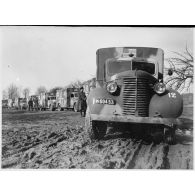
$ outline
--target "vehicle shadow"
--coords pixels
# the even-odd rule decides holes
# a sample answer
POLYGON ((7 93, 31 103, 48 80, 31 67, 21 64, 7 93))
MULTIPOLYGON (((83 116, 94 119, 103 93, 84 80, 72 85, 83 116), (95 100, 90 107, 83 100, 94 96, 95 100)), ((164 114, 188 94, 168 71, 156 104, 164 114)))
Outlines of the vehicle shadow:
POLYGON ((177 144, 188 145, 192 145, 193 141, 193 135, 178 134, 176 136, 176 140, 177 144))
POLYGON ((104 140, 120 139, 121 139, 125 140, 124 141, 128 139, 130 139, 134 141, 135 142, 141 142, 141 140, 144 144, 149 145, 152 143, 159 143, 159 139, 158 141, 151 138, 151 136, 148 136, 142 133, 141 135, 141 133, 127 132, 113 132, 115 133, 110 133, 106 135, 105 136, 103 139, 104 140))
MULTIPOLYGON (((164 143, 163 135, 161 134, 158 135, 154 137, 142 131, 143 132, 131 132, 122 131, 118 132, 113 132, 106 135, 105 136, 103 139, 103 140, 120 139, 125 139, 123 140, 129 139, 134 140, 132 141, 138 142, 142 141, 145 145, 149 145, 152 143, 157 144, 164 143)), ((178 144, 187 145, 191 145, 193 142, 193 136, 191 135, 180 134, 176 134, 176 138, 175 143, 171 144, 174 145, 178 144)))

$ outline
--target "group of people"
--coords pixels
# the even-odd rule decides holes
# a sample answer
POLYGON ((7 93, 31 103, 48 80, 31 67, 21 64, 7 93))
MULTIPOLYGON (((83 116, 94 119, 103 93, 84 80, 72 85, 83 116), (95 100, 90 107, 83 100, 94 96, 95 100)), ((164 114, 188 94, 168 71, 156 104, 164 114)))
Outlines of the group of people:
POLYGON ((28 102, 28 109, 29 111, 33 111, 33 109, 38 110, 39 105, 38 98, 33 98, 31 96, 28 102))

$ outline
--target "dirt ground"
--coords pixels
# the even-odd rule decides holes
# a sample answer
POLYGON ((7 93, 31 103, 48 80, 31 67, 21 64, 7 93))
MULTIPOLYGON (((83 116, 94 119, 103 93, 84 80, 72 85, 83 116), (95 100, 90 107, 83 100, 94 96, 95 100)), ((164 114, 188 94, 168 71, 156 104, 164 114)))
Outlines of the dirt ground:
POLYGON ((192 132, 190 131, 177 130, 177 143, 174 145, 170 145, 163 143, 156 144, 152 142, 148 142, 139 137, 133 136, 132 134, 116 133, 110 136, 105 137, 104 140, 96 141, 91 143, 84 129, 84 118, 81 118, 79 113, 75 113, 71 111, 57 111, 53 112, 49 111, 41 112, 33 112, 13 111, 2 114, 2 153, 1 168, 17 169, 74 169, 131 169, 193 169, 193 139, 192 132))

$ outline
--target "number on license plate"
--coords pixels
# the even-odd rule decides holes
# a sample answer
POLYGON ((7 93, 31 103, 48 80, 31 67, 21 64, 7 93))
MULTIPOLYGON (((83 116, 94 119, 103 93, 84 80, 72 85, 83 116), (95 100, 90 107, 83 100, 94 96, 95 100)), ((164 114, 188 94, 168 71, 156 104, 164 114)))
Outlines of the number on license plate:
POLYGON ((114 105, 114 100, 110 99, 96 99, 95 103, 98 104, 105 104, 114 105))

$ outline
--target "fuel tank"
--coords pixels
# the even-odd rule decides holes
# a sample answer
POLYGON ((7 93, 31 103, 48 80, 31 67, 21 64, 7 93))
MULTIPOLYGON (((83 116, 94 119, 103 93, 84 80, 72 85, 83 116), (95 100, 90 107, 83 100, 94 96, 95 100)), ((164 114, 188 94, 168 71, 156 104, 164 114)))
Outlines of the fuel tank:
POLYGON ((149 117, 154 117, 171 118, 176 118, 180 116, 182 114, 183 110, 183 100, 181 95, 176 91, 171 89, 172 90, 167 90, 164 95, 159 95, 155 94, 151 99, 149 106, 149 117))

